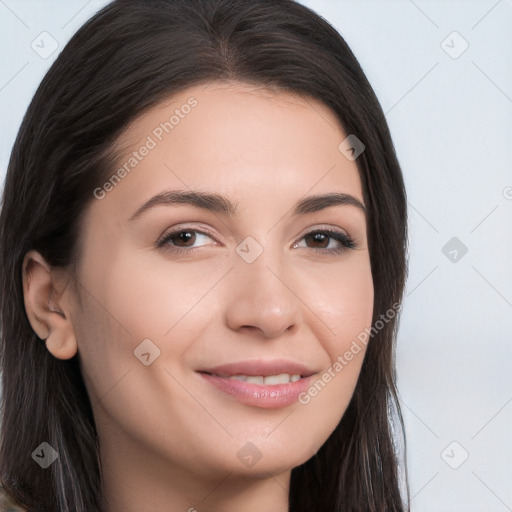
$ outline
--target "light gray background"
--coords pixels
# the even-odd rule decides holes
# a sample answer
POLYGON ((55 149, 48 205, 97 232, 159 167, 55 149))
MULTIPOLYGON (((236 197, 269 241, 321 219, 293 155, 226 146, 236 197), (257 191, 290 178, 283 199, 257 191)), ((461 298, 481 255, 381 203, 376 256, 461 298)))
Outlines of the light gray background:
MULTIPOLYGON (((400 393, 406 425, 409 472, 413 512, 469 511, 492 512, 512 511, 512 396, 510 327, 512 323, 512 244, 510 240, 512 218, 512 0, 432 1, 422 0, 302 0, 322 15, 341 32, 363 67, 380 100, 390 126, 408 190, 410 223, 410 269, 398 342, 398 370, 400 393)), ((1 121, 0 172, 2 183, 13 141, 25 110, 41 78, 72 34, 107 1, 0 0, 1 57, 0 92, 1 121), (60 48, 44 59, 31 46, 33 40, 40 53, 50 52, 53 37, 60 48)))

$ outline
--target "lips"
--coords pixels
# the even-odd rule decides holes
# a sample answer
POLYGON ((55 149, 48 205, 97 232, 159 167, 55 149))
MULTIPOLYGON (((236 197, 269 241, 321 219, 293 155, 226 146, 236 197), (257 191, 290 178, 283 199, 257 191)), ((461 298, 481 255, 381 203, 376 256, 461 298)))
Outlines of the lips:
POLYGON ((316 372, 304 364, 282 359, 270 360, 245 361, 221 365, 206 369, 199 370, 199 372, 226 378, 237 376, 259 376, 266 377, 287 374, 291 376, 298 375, 302 378, 312 376, 316 372))
MULTIPOLYGON (((266 385, 272 385, 285 384, 298 381, 302 377, 298 374, 291 375, 286 373, 282 373, 284 374, 265 376, 259 376, 237 375, 227 377, 223 377, 224 378, 240 380, 246 382, 253 384, 266 385)), ((215 376, 221 377, 223 376, 212 374, 215 376)))
POLYGON ((243 404, 261 408, 274 409, 285 407, 297 402, 299 394, 303 392, 308 388, 315 373, 312 369, 303 364, 285 360, 260 361, 247 361, 222 365, 202 370, 198 370, 198 374, 214 389, 230 396, 243 404))

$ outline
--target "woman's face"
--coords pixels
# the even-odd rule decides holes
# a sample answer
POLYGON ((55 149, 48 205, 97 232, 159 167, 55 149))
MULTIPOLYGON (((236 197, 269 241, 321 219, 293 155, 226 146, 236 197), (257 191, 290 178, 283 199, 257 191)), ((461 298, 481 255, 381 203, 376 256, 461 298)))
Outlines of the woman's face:
POLYGON ((282 474, 310 458, 322 445, 339 422, 353 393, 365 352, 361 349, 349 362, 344 356, 358 335, 372 324, 373 290, 364 211, 356 204, 364 202, 356 163, 338 149, 346 137, 333 113, 319 102, 239 84, 219 82, 193 87, 154 108, 131 124, 118 142, 123 151, 110 183, 96 190, 84 219, 78 274, 83 305, 74 300, 71 317, 86 386, 90 395, 103 452, 112 467, 136 461, 140 470, 157 480, 186 473, 211 478, 222 472, 257 475, 282 474), (327 194, 344 194, 354 199, 335 201, 312 199, 327 194), (317 384, 317 392, 307 390, 330 369, 331 378, 317 384), (344 246, 344 237, 349 237, 355 247, 344 246), (343 358, 342 370, 331 368, 343 358), (157 195, 159 200, 139 209, 157 195), (282 375, 276 379, 262 379, 272 375, 282 375))

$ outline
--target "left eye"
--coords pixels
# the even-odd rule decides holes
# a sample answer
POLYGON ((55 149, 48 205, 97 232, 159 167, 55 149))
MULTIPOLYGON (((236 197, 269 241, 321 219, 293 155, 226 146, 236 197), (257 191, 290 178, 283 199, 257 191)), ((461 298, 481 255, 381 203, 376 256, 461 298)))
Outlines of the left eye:
MULTIPOLYGON (((321 230, 311 231, 304 236, 301 240, 307 240, 315 244, 321 244, 321 247, 312 247, 317 249, 321 252, 334 253, 340 253, 348 249, 354 249, 355 245, 351 238, 343 232, 327 229, 323 229, 321 230), (334 245, 335 246, 329 247, 333 241, 334 245), (327 241, 327 246, 324 245, 327 241)), ((295 244, 294 247, 299 247, 299 244, 295 244)))

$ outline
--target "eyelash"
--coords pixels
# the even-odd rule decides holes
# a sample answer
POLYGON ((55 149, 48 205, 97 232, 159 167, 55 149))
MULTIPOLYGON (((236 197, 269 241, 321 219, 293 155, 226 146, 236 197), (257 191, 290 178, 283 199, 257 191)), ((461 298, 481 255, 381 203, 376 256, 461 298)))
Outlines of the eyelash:
MULTIPOLYGON (((326 228, 313 230, 304 235, 300 240, 302 240, 309 235, 316 234, 320 234, 325 235, 340 242, 342 246, 332 249, 319 248, 315 251, 326 255, 336 255, 344 253, 348 249, 355 249, 356 247, 355 243, 349 236, 342 232, 326 228)), ((164 234, 156 243, 157 248, 161 248, 164 246, 168 246, 164 249, 172 252, 184 254, 198 248, 186 248, 176 247, 169 244, 170 240, 180 234, 193 232, 206 235, 212 238, 215 238, 211 232, 190 228, 181 228, 164 234)))

